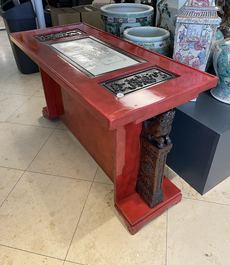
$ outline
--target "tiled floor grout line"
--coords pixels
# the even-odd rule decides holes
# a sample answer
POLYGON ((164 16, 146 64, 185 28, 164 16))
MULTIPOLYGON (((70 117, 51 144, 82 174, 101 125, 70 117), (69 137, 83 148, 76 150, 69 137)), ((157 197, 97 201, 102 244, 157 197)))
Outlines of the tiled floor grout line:
POLYGON ((85 202, 82 208, 82 210, 78 219, 73 235, 69 244, 69 246, 66 253, 65 260, 66 261, 68 260, 66 260, 69 253, 70 248, 72 244, 74 238, 80 222, 82 215, 86 205, 87 201, 93 185, 94 181, 95 178, 99 169, 99 168, 98 166, 94 176, 93 180, 90 186, 88 194, 87 194, 85 202))
POLYGON ((68 261, 64 261, 63 265, 66 263, 64 262, 72 263, 70 264, 83 265, 87 265, 85 264, 79 263, 70 261, 66 260, 68 261))
POLYGON ((47 138, 44 142, 39 149, 37 153, 29 164, 25 170, 26 172, 28 170, 31 165, 38 155, 43 148, 54 133, 55 131, 55 129, 53 129, 47 138))
MULTIPOLYGON (((22 178, 25 173, 26 171, 27 173, 26 169, 24 170, 23 171, 20 177, 13 187, 7 195, 6 197, 0 205, 0 209, 1 208, 8 198, 16 186, 22 178)), ((46 140, 41 147, 38 152, 33 159, 29 164, 27 168, 29 168, 29 167, 36 157, 43 147, 54 132, 56 130, 53 130, 47 138, 46 140)), ((3 167, 6 168, 8 167, 3 167)), ((12 169, 11 167, 10 169, 12 169)), ((17 170, 19 170, 18 168, 17 170)))
MULTIPOLYGON (((12 116, 16 113, 17 113, 18 110, 29 101, 32 99, 37 92, 37 89, 32 95, 28 96, 27 95, 28 99, 21 105, 13 112, 11 112, 13 113, 9 115, 5 121, 6 122, 14 124, 28 125, 29 124, 26 124, 14 122, 10 122, 9 120, 11 116, 12 116)), ((57 124, 54 128, 52 127, 44 126, 40 125, 42 126, 34 125, 29 125, 30 126, 41 127, 45 128, 49 128, 53 129, 57 127, 58 126, 57 124)), ((42 114, 42 109, 41 112, 42 114)))
POLYGON ((6 166, 0 165, 0 168, 10 169, 15 170, 21 171, 25 171, 25 169, 16 168, 12 167, 8 167, 6 166))
MULTIPOLYGON (((56 129, 56 127, 53 127, 49 126, 51 127, 40 125, 27 124, 19 122, 12 122, 8 120, 4 121, 1 121, 1 123, 5 123, 10 124, 19 125, 33 127, 39 128, 52 129, 56 129)), ((10 116, 11 117, 13 114, 10 116)), ((57 124, 56 126, 58 126, 57 124)))
POLYGON ((66 261, 60 258, 55 257, 42 254, 27 250, 18 248, 17 247, 7 246, 9 245, 0 244, 0 246, 16 250, 24 252, 31 254, 37 255, 43 257, 49 258, 61 261, 65 261, 64 262, 66 261))
POLYGON ((41 174, 51 176, 62 178, 65 178, 78 181, 78 182, 81 181, 91 182, 94 180, 89 180, 78 178, 76 178, 68 176, 58 175, 49 173, 36 171, 32 170, 25 170, 26 172, 33 173, 41 174))
POLYGON ((113 185, 113 183, 107 183, 95 180, 94 181, 92 180, 82 179, 80 178, 76 178, 68 176, 58 175, 45 172, 36 171, 32 170, 22 169, 9 167, 1 165, 0 164, 0 168, 11 169, 21 171, 32 173, 42 174, 44 175, 57 177, 70 179, 72 180, 76 180, 77 182, 82 181, 91 182, 89 183, 93 182, 98 184, 109 185, 113 185))
MULTIPOLYGON (((85 203, 82 210, 80 215, 72 238, 66 255, 64 260, 59 258, 54 257, 45 255, 38 253, 22 249, 9 246, 2 244, 0 244, 0 246, 2 246, 17 250, 22 251, 33 254, 37 255, 54 259, 58 260, 63 261, 63 265, 65 264, 68 253, 74 237, 76 231, 82 214, 85 207, 86 202, 88 198, 90 192, 95 178, 99 168, 98 166, 95 172, 94 177, 91 181, 73 178, 69 177, 65 177, 65 178, 69 178, 74 179, 77 181, 84 181, 91 182, 90 188, 86 198, 85 203)), ((20 169, 16 168, 12 168, 1 166, 0 167, 9 169, 13 169, 23 171, 17 182, 15 184, 1 204, 0 207, 1 208, 4 203, 12 192, 18 183, 26 172, 33 172, 28 170, 28 169, 44 146, 57 129, 55 128, 53 128, 53 129, 43 144, 42 144, 37 153, 33 159, 29 164, 25 170, 20 169)), ((84 265, 83 264, 72 262, 71 263, 80 265, 84 265)), ((45 174, 45 173, 38 172, 34 172, 34 173, 45 174)), ((47 174, 54 177, 55 175, 47 174)), ((55 176, 57 177, 63 177, 65 176, 55 176)))
POLYGON ((8 198, 16 186, 22 178, 25 172, 24 170, 21 174, 21 175, 17 181, 8 193, 5 198, 0 205, 0 209, 1 208, 8 198))
POLYGON ((204 200, 196 199, 191 198, 183 196, 184 200, 185 199, 196 201, 208 203, 213 204, 219 205, 226 206, 230 207, 230 204, 226 204, 222 203, 214 202, 204 200))
POLYGON ((66 260, 66 261, 64 259, 63 265, 65 265, 66 262, 73 264, 74 265, 74 264, 77 265, 86 265, 88 264, 84 264, 71 261, 66 260))
POLYGON ((95 181, 94 179, 93 183, 105 185, 112 186, 114 185, 114 183, 110 183, 112 184, 99 181, 95 181))

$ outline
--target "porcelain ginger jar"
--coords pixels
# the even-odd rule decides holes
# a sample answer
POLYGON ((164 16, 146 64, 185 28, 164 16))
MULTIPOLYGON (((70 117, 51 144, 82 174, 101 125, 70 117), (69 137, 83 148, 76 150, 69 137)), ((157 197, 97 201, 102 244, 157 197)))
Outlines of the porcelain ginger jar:
POLYGON ((151 26, 153 22, 153 7, 148 5, 131 3, 124 3, 120 4, 113 4, 105 5, 101 7, 101 15, 103 22, 104 20, 105 31, 121 37, 123 36, 123 31, 128 28, 144 26, 151 26))
POLYGON ((217 29, 216 33, 212 41, 210 54, 208 60, 206 68, 207 69, 212 65, 213 55, 215 45, 219 42, 222 42, 224 40, 224 36, 222 32, 218 29, 217 29))
POLYGON ((174 51, 173 58, 180 62, 201 70, 205 71, 210 53, 213 41, 218 27, 221 21, 217 14, 217 9, 213 0, 189 0, 180 10, 177 17, 176 26, 176 31, 174 43, 174 51))
POLYGON ((149 50, 151 50, 167 56, 169 55, 170 41, 170 35, 169 31, 165 30, 166 29, 155 27, 148 26, 144 27, 137 27, 126 29, 124 32, 124 38, 132 42, 149 50))
POLYGON ((214 51, 213 59, 213 63, 215 71, 219 78, 219 82, 216 88, 215 88, 211 90, 211 94, 217 99, 225 103, 230 104, 230 38, 228 38, 221 42, 216 44, 214 51))

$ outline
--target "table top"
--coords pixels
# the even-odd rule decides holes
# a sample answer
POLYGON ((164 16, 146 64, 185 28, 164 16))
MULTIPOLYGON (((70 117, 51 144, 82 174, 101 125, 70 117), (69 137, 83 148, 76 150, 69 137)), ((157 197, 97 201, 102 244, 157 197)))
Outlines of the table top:
POLYGON ((49 75, 64 88, 75 93, 88 111, 92 112, 97 119, 111 130, 132 122, 138 123, 180 105, 185 103, 207 89, 215 87, 217 83, 217 78, 209 74, 179 63, 171 59, 143 48, 98 29, 85 24, 80 23, 50 28, 13 33, 11 35, 11 40, 29 56, 49 75), (74 39, 76 37, 63 37, 56 40, 41 41, 36 36, 40 35, 57 33, 77 29, 86 35, 104 43, 115 50, 120 51, 135 58, 141 62, 116 70, 95 76, 90 75, 80 68, 78 68, 49 45, 53 43, 57 43, 74 39), (149 87, 145 89, 139 90, 119 98, 103 87, 101 83, 147 69, 152 67, 158 67, 174 74, 177 77, 149 87))

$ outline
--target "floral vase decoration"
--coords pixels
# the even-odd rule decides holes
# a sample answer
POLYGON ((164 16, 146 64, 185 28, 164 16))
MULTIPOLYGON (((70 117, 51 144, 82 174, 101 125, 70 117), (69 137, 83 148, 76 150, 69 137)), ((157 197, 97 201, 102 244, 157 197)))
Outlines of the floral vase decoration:
POLYGON ((221 42, 216 44, 215 46, 213 58, 213 63, 215 71, 219 78, 219 82, 216 88, 212 89, 211 93, 214 97, 220 101, 225 103, 230 104, 230 38, 228 38, 221 42))
POLYGON ((176 27, 176 31, 174 43, 174 51, 173 58, 180 62, 201 70, 205 71, 208 60, 211 50, 212 45, 216 32, 221 20, 217 14, 217 10, 214 0, 188 0, 184 6, 180 10, 177 17, 176 27))

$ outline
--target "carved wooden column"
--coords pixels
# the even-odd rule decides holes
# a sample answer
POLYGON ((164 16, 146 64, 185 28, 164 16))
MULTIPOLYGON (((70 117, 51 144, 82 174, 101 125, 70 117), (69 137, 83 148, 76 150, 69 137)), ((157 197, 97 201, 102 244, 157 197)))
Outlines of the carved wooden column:
POLYGON ((144 122, 144 124, 141 135, 141 151, 140 168, 137 180, 137 185, 136 187, 137 191, 143 199, 149 206, 149 207, 153 207, 159 203, 163 201, 162 182, 163 176, 167 155, 172 148, 172 144, 169 135, 172 127, 172 123, 175 115, 175 110, 171 110, 150 119, 144 122))

